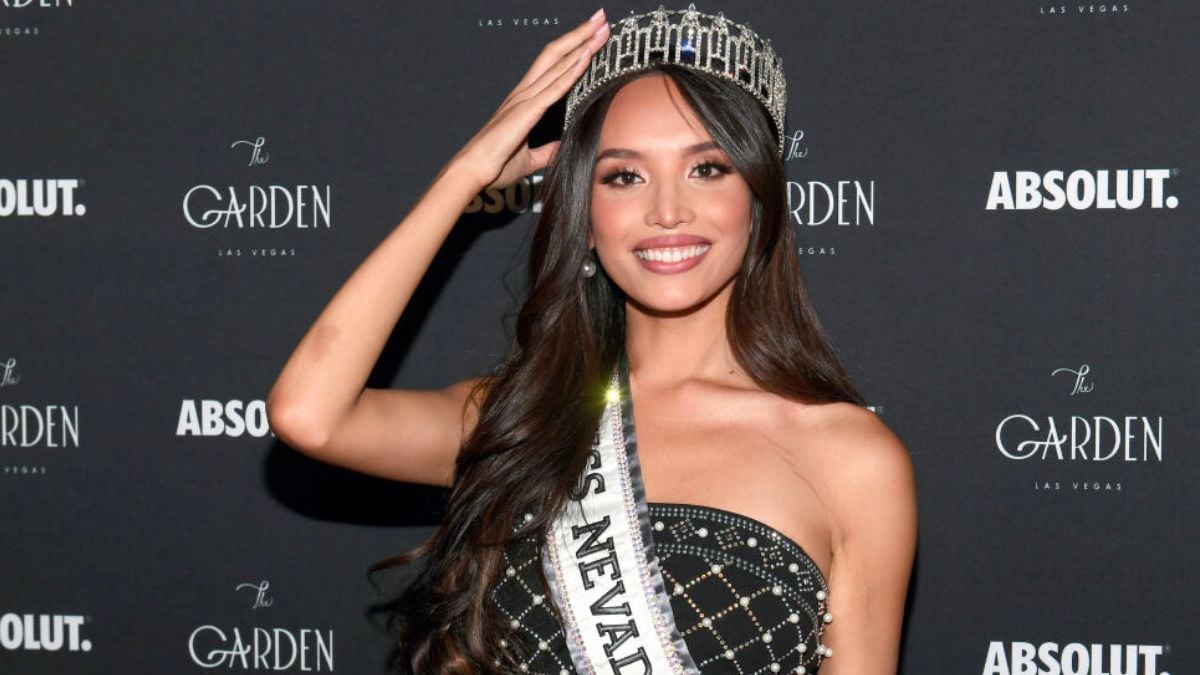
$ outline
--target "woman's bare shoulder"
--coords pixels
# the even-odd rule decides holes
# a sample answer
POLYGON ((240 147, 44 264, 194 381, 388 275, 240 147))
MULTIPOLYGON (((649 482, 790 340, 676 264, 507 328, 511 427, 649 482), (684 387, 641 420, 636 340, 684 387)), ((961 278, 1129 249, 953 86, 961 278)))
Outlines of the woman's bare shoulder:
POLYGON ((784 407, 783 423, 789 427, 789 435, 794 441, 788 445, 796 459, 805 466, 816 483, 826 486, 826 495, 835 504, 862 504, 865 497, 903 499, 912 492, 913 470, 909 451, 898 437, 876 413, 869 409, 852 403, 840 402, 818 404, 787 402, 784 407))

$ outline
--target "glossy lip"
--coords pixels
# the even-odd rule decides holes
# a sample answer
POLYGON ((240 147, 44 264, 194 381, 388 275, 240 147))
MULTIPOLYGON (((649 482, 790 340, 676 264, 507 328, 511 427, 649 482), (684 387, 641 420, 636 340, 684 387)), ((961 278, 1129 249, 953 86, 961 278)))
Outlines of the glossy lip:
POLYGON ((695 245, 710 244, 711 246, 711 241, 705 238, 694 235, 686 234, 671 234, 645 239, 639 242, 634 246, 633 250, 640 250, 656 248, 661 248, 682 247, 695 245))
POLYGON ((712 249, 712 242, 702 237, 686 234, 673 234, 644 239, 636 244, 633 251, 652 249, 682 247, 701 245, 706 245, 710 247, 697 256, 675 262, 671 262, 644 260, 634 255, 635 259, 648 271, 659 274, 677 274, 690 270, 699 264, 712 249))

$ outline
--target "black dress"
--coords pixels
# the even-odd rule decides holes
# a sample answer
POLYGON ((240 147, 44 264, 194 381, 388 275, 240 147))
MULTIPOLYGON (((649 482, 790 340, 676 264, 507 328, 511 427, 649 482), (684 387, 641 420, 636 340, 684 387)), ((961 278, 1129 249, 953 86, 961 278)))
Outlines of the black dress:
MULTIPOLYGON (((816 674, 825 652, 820 642, 823 627, 831 618, 827 613, 828 585, 815 564, 797 544, 763 523, 728 511, 701 506, 653 503, 648 505, 656 548, 675 621, 698 668, 705 674, 754 675, 776 673, 816 674)), ((554 675, 575 673, 563 631, 540 580, 540 544, 531 537, 509 545, 505 552, 505 569, 492 592, 493 601, 514 629, 519 643, 508 648, 520 658, 520 672, 554 675)))

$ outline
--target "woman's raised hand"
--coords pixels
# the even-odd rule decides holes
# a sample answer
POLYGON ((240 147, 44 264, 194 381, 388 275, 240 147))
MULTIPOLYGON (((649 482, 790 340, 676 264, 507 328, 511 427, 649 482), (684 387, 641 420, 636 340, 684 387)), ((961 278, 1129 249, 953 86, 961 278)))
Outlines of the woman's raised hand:
POLYGON ((485 126, 456 154, 400 223, 380 243, 338 290, 295 349, 268 396, 267 409, 273 431, 289 445, 318 459, 369 474, 402 481, 449 485, 462 441, 473 427, 475 380, 467 380, 436 391, 366 388, 367 379, 396 323, 434 257, 473 196, 485 188, 514 181, 547 165, 558 143, 530 149, 527 136, 549 106, 566 94, 609 34, 603 11, 548 45, 485 126))
POLYGON ((544 48, 512 92, 506 97, 492 117, 453 159, 479 184, 479 189, 507 185, 546 166, 557 149, 557 141, 534 148, 529 148, 528 135, 549 107, 565 95, 585 70, 592 55, 608 40, 609 28, 602 9, 581 25, 551 42, 544 48))

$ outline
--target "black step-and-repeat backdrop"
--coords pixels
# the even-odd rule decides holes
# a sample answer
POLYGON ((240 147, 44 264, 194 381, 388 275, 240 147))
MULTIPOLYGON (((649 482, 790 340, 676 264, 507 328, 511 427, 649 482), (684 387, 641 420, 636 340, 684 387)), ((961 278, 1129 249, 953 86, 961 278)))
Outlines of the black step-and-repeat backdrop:
MULTIPOLYGON (((2 0, 0 24, 0 673, 384 672, 390 644, 376 605, 404 574, 366 579, 367 565, 418 544, 439 518, 440 492, 357 476, 301 457, 271 437, 262 401, 292 347, 342 280, 401 217, 441 165, 484 121, 545 43, 596 9, 578 0, 428 2, 2 0)), ((771 36, 790 77, 789 216, 800 236, 800 258, 820 314, 868 400, 909 446, 919 479, 920 541, 904 642, 903 672, 999 675, 1185 675, 1200 672, 1196 396, 1200 310, 1197 299, 1200 6, 1190 0, 1102 3, 783 0, 713 6, 771 36)), ((489 371, 503 352, 522 287, 524 253, 537 207, 538 180, 481 195, 448 242, 372 377, 374 386, 433 387, 489 371)), ((649 7, 622 2, 606 7, 613 19, 649 7)))

